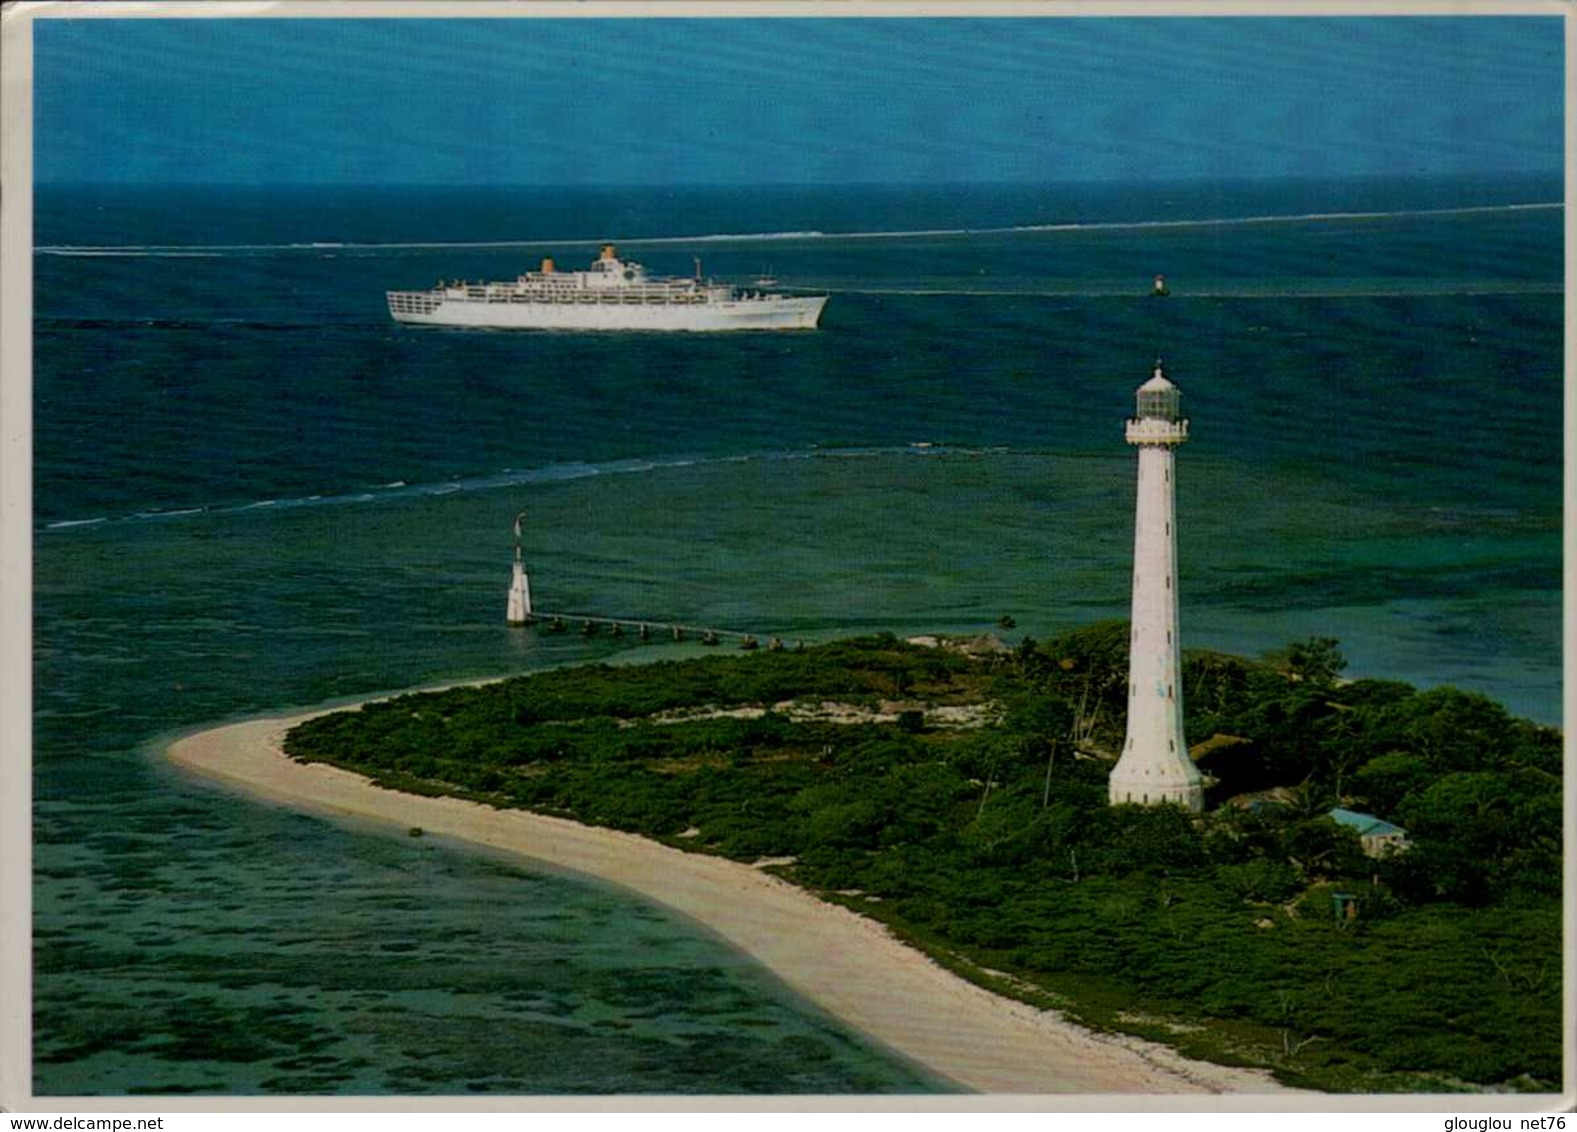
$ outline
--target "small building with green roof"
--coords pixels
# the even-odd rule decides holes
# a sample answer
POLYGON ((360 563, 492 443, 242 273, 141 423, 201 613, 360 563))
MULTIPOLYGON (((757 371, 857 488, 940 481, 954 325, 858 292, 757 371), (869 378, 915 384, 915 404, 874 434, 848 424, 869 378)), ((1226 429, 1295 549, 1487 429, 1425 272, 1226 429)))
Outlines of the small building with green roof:
POLYGON ((1339 824, 1354 829, 1358 834, 1365 855, 1376 858, 1407 850, 1411 844, 1404 829, 1373 815, 1334 807, 1328 815, 1339 824))

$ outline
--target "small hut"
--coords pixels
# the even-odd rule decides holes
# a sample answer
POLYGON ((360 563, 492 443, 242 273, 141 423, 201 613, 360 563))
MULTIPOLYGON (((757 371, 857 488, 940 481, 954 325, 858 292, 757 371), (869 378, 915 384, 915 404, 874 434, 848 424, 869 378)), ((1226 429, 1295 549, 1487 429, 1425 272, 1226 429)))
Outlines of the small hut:
POLYGON ((1329 816, 1338 823, 1353 829, 1358 833, 1364 854, 1374 858, 1380 858, 1395 853, 1405 851, 1411 844, 1404 829, 1370 814, 1336 808, 1329 811, 1329 816))

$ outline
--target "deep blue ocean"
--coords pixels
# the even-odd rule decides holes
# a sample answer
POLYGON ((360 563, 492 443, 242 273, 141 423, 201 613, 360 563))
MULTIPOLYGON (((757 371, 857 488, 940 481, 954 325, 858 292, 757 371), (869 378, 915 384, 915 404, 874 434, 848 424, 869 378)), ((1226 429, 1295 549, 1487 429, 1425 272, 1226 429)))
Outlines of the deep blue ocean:
POLYGON ((1178 465, 1183 643, 1253 654, 1314 633, 1340 638, 1352 674, 1480 690, 1541 722, 1560 722, 1563 186, 1552 177, 1234 184, 803 189, 274 189, 39 186, 34 207, 35 1090, 39 1093, 559 1093, 928 1091, 946 1087, 815 1011, 697 926, 607 886, 434 842, 331 823, 235 798, 168 768, 158 754, 170 735, 209 723, 414 686, 618 655, 633 660, 698 652, 505 628, 513 516, 527 514, 526 553, 538 605, 818 639, 861 630, 985 632, 1004 614, 1037 638, 1126 611, 1134 465, 1121 434, 1134 392, 1162 356, 1193 423, 1178 465), (817 332, 690 336, 471 332, 397 327, 384 310, 384 290, 518 274, 546 255, 574 268, 610 238, 656 273, 756 278, 832 295, 817 332), (1171 297, 1148 296, 1154 274, 1167 275, 1171 297))

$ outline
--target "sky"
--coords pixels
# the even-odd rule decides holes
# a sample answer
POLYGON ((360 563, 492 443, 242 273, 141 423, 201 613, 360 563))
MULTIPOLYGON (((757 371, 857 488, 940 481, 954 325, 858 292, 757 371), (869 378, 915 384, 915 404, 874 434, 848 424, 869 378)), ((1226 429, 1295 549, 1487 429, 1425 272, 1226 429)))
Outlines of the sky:
POLYGON ((40 19, 34 24, 35 176, 38 182, 608 185, 1044 182, 1560 171, 1563 154, 1563 28, 1558 17, 1293 18, 293 19, 40 19))

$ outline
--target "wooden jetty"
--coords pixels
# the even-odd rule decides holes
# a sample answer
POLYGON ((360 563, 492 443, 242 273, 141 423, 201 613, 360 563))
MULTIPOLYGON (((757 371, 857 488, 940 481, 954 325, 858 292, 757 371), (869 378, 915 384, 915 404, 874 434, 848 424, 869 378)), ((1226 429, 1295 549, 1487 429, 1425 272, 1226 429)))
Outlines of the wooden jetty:
MULTIPOLYGON (((529 576, 525 568, 522 544, 525 512, 515 515, 513 524, 514 544, 513 568, 505 621, 512 627, 538 626, 549 632, 568 632, 573 623, 583 636, 590 637, 605 629, 611 636, 620 637, 632 632, 644 642, 656 635, 666 635, 677 641, 693 638, 705 645, 718 645, 725 639, 736 640, 740 649, 753 650, 762 647, 756 635, 740 631, 631 618, 579 613, 558 613, 535 610, 532 602, 529 576)), ((766 647, 771 651, 780 651, 784 644, 777 636, 771 636, 766 647)), ((797 649, 804 648, 801 640, 795 644, 797 649)))
MULTIPOLYGON (((524 624, 534 625, 547 632, 562 633, 574 630, 585 636, 592 636, 605 631, 616 638, 631 634, 644 641, 659 637, 668 637, 675 641, 694 640, 704 645, 718 645, 726 641, 737 641, 739 648, 747 651, 765 647, 770 651, 781 651, 785 645, 778 636, 769 636, 764 647, 757 635, 742 631, 632 618, 611 617, 595 614, 534 611, 525 617, 524 624)), ((796 647, 803 648, 803 642, 797 642, 796 647)))

